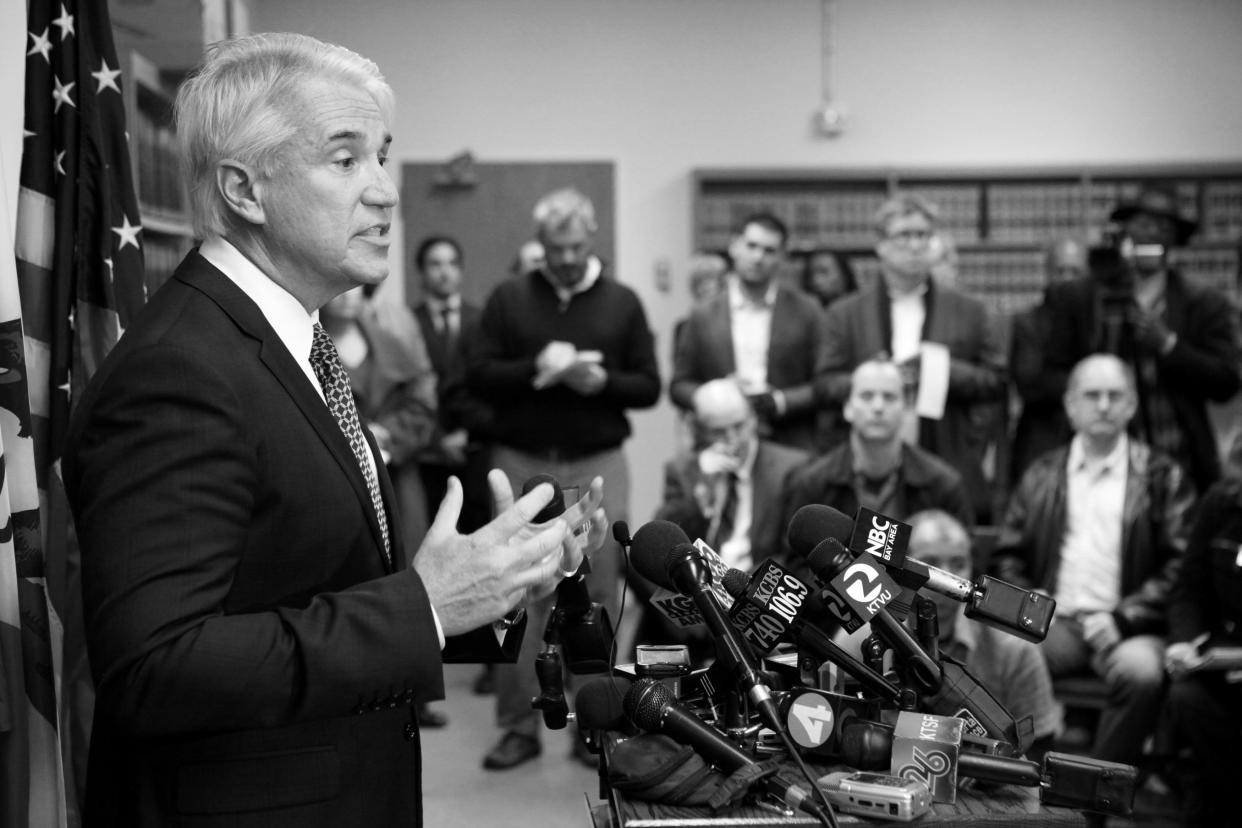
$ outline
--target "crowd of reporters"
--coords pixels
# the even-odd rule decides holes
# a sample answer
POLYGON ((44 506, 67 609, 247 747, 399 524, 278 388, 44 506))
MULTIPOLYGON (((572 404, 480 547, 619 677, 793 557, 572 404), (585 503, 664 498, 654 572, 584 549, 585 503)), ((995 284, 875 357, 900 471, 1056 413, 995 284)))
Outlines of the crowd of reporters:
MULTIPOLYGON (((1223 294, 1180 275, 1172 260, 1196 229, 1167 188, 1154 186, 1115 206, 1112 234, 1090 248, 1082 239, 1061 239, 1049 246, 1043 299, 1008 317, 954 285, 953 248, 931 203, 899 193, 876 216, 878 277, 864 284, 841 251, 801 251, 806 271, 791 280, 788 230, 777 216, 759 212, 740 221, 728 250, 696 253, 689 280, 695 307, 668 334, 674 359, 667 391, 680 412, 678 454, 666 460, 659 517, 710 543, 728 566, 748 572, 766 557, 790 562, 785 532, 798 508, 818 502, 852 515, 860 506, 915 524, 918 554, 967 575, 988 572, 1055 597, 1058 614, 1044 643, 1013 648, 947 610, 939 625, 944 644, 993 678, 1008 704, 1031 714, 1045 748, 1063 733, 1052 681, 1077 674, 1098 676, 1106 696, 1090 754, 1148 768, 1154 750, 1180 751, 1194 771, 1183 778, 1191 819, 1211 824, 1233 771, 1242 683, 1204 654, 1242 641, 1242 488, 1236 467, 1222 469, 1222 450, 1207 404, 1229 402, 1242 386, 1237 309, 1223 294)), ((590 200, 571 190, 551 193, 535 207, 535 234, 548 258, 518 267, 479 310, 460 300, 465 253, 453 238, 428 238, 414 259, 425 296, 408 331, 437 382, 439 414, 428 414, 421 446, 392 460, 420 465, 432 512, 444 474, 457 473, 467 484, 499 459, 515 481, 542 470, 573 486, 603 475, 610 519, 628 516, 629 471, 619 450, 630 433, 625 412, 655 404, 659 390, 655 340, 636 294, 622 287, 590 248, 595 226, 590 200)), ((591 580, 599 601, 615 610, 622 587, 631 595, 619 641, 630 655, 635 644, 684 641, 706 660, 713 654, 643 606, 653 588, 614 555, 600 555, 591 580)), ((504 770, 540 754, 540 737, 523 678, 500 681, 501 740, 483 764, 504 770)), ((530 624, 524 651, 537 652, 542 624, 530 624)))

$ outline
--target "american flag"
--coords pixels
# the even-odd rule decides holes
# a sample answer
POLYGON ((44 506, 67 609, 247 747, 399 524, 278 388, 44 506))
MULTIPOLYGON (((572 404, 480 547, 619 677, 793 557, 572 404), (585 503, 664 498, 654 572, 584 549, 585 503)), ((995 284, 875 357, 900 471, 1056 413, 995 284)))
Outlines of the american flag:
POLYGON ((76 825, 77 813, 75 765, 81 768, 89 729, 90 689, 81 637, 78 586, 68 581, 73 532, 57 473, 71 402, 145 300, 139 211, 130 171, 120 74, 105 0, 31 0, 27 5, 24 136, 13 260, 0 266, 0 497, 0 725, 0 825, 17 828, 76 825))

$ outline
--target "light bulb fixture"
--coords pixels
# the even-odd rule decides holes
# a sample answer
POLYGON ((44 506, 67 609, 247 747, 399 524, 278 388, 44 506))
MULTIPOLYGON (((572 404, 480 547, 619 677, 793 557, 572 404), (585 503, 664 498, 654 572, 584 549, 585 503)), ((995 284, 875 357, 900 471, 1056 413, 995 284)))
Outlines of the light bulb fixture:
POLYGON ((835 0, 821 0, 821 104, 814 114, 813 118, 815 131, 822 136, 830 138, 838 137, 845 130, 846 116, 845 108, 834 101, 832 91, 835 24, 835 0))

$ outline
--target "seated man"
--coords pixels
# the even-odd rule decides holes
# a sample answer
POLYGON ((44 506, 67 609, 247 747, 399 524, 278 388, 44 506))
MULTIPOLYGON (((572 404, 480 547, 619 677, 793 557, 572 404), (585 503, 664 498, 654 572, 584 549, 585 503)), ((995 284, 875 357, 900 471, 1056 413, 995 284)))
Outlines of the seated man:
POLYGON ((795 512, 805 504, 829 505, 852 517, 861 505, 900 520, 917 511, 935 508, 948 512, 965 525, 973 524, 972 509, 960 473, 933 454, 903 441, 901 430, 906 406, 901 369, 891 361, 872 360, 861 363, 852 373, 850 390, 842 412, 850 427, 849 439, 798 470, 789 478, 782 525, 787 527, 795 512))
MULTIPOLYGON (((1027 755, 1037 759, 1050 748, 1060 729, 1061 715, 1053 695, 1051 678, 1037 645, 965 617, 965 604, 925 589, 922 594, 935 602, 940 635, 938 648, 964 665, 1016 720, 1031 716, 1035 741, 1027 755)), ((963 524, 941 510, 925 510, 912 515, 908 520, 912 528, 906 556, 965 578, 972 577, 971 539, 963 524)))
MULTIPOLYGON (((1006 709, 1017 720, 1031 716, 1035 741, 1026 755, 1037 759, 1052 746, 1061 726, 1061 715, 1052 691, 1052 682, 1038 646, 965 617, 964 604, 930 590, 922 590, 920 594, 934 601, 939 629, 939 650, 960 662, 1006 709)), ((916 512, 907 519, 912 529, 906 556, 968 579, 972 574, 971 539, 965 527, 951 515, 938 508, 916 512)), ((837 641, 851 655, 861 659, 863 642, 874 632, 868 623, 852 633, 838 632, 837 641)), ((913 631, 915 618, 912 612, 907 618, 907 624, 913 631)))
MULTIPOLYGON (((806 452, 758 438, 756 415, 737 381, 723 378, 702 383, 692 395, 696 449, 682 454, 666 463, 663 500, 655 517, 679 524, 690 538, 701 538, 719 553, 728 566, 750 572, 758 561, 778 553, 786 523, 781 520, 780 505, 789 473, 808 459, 806 452)), ((649 613, 637 636, 640 643, 670 643, 684 638, 649 613)), ((652 585, 640 582, 633 585, 645 598, 651 595, 652 585)))
POLYGON ((1057 600, 1056 616, 1042 648, 1053 677, 1093 671, 1107 681, 1110 697, 1097 728, 1094 757, 1136 765, 1159 708, 1163 683, 1163 655, 1169 593, 1181 559, 1183 523, 1193 495, 1180 466, 1125 434, 1137 405, 1133 374, 1115 355, 1095 354, 1079 362, 1070 374, 1064 404, 1074 435, 1069 444, 1040 456, 1023 476, 1008 506, 994 559, 996 573, 1003 579, 1043 590, 1057 600))
MULTIPOLYGON (((1242 562, 1238 561, 1242 544, 1242 476, 1227 476, 1212 486, 1201 501, 1188 536, 1186 558, 1170 600, 1170 642, 1165 655, 1165 665, 1172 679, 1167 710, 1178 744, 1190 746, 1188 773, 1183 777, 1185 824, 1190 827, 1230 825, 1236 811, 1232 788, 1242 771, 1242 756, 1237 749, 1237 736, 1242 730, 1242 679, 1233 663, 1215 665, 1203 653, 1223 654, 1221 648, 1242 648, 1242 562)), ((1235 454, 1242 446, 1241 440, 1235 442, 1235 454)))

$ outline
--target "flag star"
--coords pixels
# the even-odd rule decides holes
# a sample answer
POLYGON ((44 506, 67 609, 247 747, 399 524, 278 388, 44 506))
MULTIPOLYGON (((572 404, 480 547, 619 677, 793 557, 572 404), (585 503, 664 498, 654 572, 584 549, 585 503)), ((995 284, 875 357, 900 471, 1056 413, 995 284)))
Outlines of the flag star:
POLYGON ((76 85, 76 82, 72 82, 62 85, 58 77, 53 76, 53 79, 55 87, 52 94, 55 101, 54 112, 58 112, 62 102, 71 106, 76 106, 71 99, 70 94, 72 87, 76 85))
POLYGON ((53 25, 56 25, 61 31, 60 39, 63 42, 67 36, 75 34, 74 27, 74 17, 68 13, 64 5, 65 4, 61 4, 61 16, 53 21, 53 25))
POLYGON ((63 150, 56 153, 55 160, 54 162, 57 172, 62 175, 67 174, 62 163, 66 155, 66 151, 63 150))
POLYGON ((97 80, 98 84, 97 94, 102 92, 106 88, 111 88, 119 93, 121 91, 119 86, 116 82, 116 78, 121 74, 120 70, 114 70, 109 68, 105 60, 101 60, 101 69, 97 72, 89 73, 97 80))
POLYGON ((112 231, 118 235, 120 239, 117 248, 118 252, 128 244, 132 244, 137 249, 139 249, 137 235, 142 229, 141 225, 131 225, 127 216, 123 216, 123 225, 120 227, 111 227, 112 231))
POLYGON ((52 45, 48 36, 48 28, 45 28, 41 35, 36 35, 32 32, 28 32, 32 42, 31 49, 27 52, 27 56, 40 53, 50 65, 50 53, 52 45))

